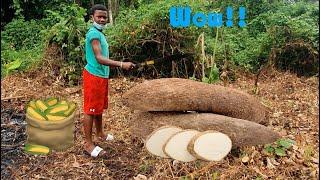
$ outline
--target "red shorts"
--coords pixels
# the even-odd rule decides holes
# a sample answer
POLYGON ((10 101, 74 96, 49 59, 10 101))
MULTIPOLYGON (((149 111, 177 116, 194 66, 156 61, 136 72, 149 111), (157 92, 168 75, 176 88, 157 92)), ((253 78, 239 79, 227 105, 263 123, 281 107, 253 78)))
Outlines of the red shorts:
POLYGON ((83 71, 83 87, 84 93, 83 91, 84 96, 84 100, 83 109, 85 114, 92 115, 99 115, 103 113, 103 109, 107 109, 108 105, 108 80, 109 79, 100 77, 90 74, 85 68, 83 71))

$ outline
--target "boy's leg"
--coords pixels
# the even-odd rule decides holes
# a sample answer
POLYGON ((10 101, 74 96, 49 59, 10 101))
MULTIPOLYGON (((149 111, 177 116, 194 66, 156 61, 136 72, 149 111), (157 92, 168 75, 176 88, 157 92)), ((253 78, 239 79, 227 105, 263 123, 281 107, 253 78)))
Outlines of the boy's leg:
MULTIPOLYGON (((107 136, 104 134, 103 129, 102 114, 98 114, 100 115, 96 115, 95 118, 94 122, 96 127, 96 134, 99 139, 103 141, 105 140, 107 136)), ((104 102, 103 109, 108 109, 108 80, 107 78, 104 82, 105 84, 106 90, 105 88, 104 97, 104 102)))
MULTIPOLYGON (((100 106, 101 102, 99 101, 101 96, 100 88, 100 84, 102 84, 104 80, 91 74, 84 69, 83 74, 83 85, 84 93, 83 91, 84 97, 83 109, 84 113, 83 126, 85 138, 85 144, 84 148, 89 154, 94 153, 94 155, 96 151, 92 151, 98 146, 95 146, 92 140, 92 133, 93 123, 95 118, 95 113, 99 114, 100 110, 102 114, 102 108, 100 109, 100 106)), ((106 155, 106 151, 100 151, 99 156, 103 156, 106 155)), ((100 150, 100 147, 97 149, 96 150, 100 150)))
POLYGON ((104 133, 103 132, 103 125, 102 118, 102 114, 98 115, 96 115, 94 121, 96 129, 96 134, 98 138, 105 139, 106 137, 104 133))
POLYGON ((84 114, 83 126, 84 126, 85 143, 85 150, 89 153, 93 151, 91 150, 93 150, 95 146, 92 140, 92 129, 94 117, 94 115, 90 115, 84 114))

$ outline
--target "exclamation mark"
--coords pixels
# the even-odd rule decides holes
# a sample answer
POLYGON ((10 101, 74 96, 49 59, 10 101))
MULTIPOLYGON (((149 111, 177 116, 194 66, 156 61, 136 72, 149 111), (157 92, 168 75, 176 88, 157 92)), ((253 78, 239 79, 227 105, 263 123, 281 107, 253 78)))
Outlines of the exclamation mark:
POLYGON ((242 28, 246 26, 245 18, 245 14, 246 12, 244 7, 239 7, 239 21, 238 25, 242 28))
POLYGON ((226 11, 227 21, 226 23, 227 27, 232 27, 233 25, 233 19, 232 21, 233 17, 233 11, 232 7, 228 6, 230 7, 227 7, 226 11))

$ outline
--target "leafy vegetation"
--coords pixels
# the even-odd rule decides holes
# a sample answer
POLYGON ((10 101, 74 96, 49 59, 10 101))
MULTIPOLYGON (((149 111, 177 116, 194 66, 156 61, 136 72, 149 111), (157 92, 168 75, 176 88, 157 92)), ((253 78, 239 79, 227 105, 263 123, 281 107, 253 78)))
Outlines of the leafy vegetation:
MULTIPOLYGON (((319 29, 318 18, 319 8, 315 2, 309 1, 275 1, 271 3, 266 0, 257 2, 253 1, 234 2, 230 0, 214 2, 208 1, 198 1, 194 2, 173 0, 156 1, 150 0, 136 0, 138 1, 119 2, 120 8, 113 25, 108 27, 105 31, 107 39, 110 44, 111 57, 117 59, 131 59, 138 63, 150 58, 159 58, 177 54, 190 53, 194 55, 187 59, 192 62, 186 65, 181 59, 175 59, 173 64, 169 62, 162 62, 156 68, 159 76, 169 76, 174 75, 200 79, 209 83, 217 82, 222 74, 229 76, 232 68, 237 67, 256 73, 265 63, 270 63, 283 70, 290 70, 301 75, 313 75, 318 73, 319 29), (206 27, 200 28, 193 26, 186 28, 172 28, 169 23, 169 8, 175 5, 189 5, 193 12, 220 12, 225 13, 226 6, 232 6, 234 10, 233 22, 236 26, 238 20, 237 10, 240 5, 247 8, 245 28, 233 27, 210 28, 206 27), (198 42, 199 37, 203 33, 203 44, 198 42)), ((59 46, 63 53, 65 62, 60 70, 69 84, 75 84, 79 78, 81 70, 85 64, 83 47, 85 34, 91 23, 87 11, 91 1, 76 1, 77 3, 62 0, 48 1, 40 1, 43 5, 38 12, 25 9, 31 5, 38 6, 36 0, 22 2, 14 1, 13 6, 15 10, 15 18, 4 27, 1 40, 3 55, 1 56, 2 62, 2 76, 13 71, 10 62, 16 62, 14 69, 22 70, 28 67, 32 62, 40 60, 42 56, 40 49, 49 48, 52 43, 59 46)))
POLYGON ((50 20, 59 21, 51 27, 48 28, 45 38, 47 47, 51 44, 57 44, 61 49, 64 55, 65 63, 60 71, 61 73, 65 75, 67 82, 71 85, 75 84, 81 75, 81 71, 84 66, 85 61, 84 56, 84 50, 85 34, 88 26, 84 19, 86 13, 85 9, 80 7, 75 4, 68 6, 62 5, 60 12, 53 11, 47 10, 48 16, 46 19, 50 24, 50 20))
MULTIPOLYGON (((148 56, 154 56, 158 57, 166 53, 174 53, 193 52, 200 53, 194 47, 197 42, 197 38, 203 31, 205 38, 205 50, 206 56, 214 56, 217 67, 221 72, 223 64, 227 61, 236 66, 241 67, 251 72, 255 72, 264 64, 271 60, 277 66, 282 69, 288 69, 296 72, 300 69, 305 69, 301 74, 309 72, 312 74, 318 73, 318 34, 319 30, 317 14, 319 10, 316 4, 309 2, 279 2, 270 3, 266 1, 259 2, 258 7, 255 2, 247 1, 242 4, 248 9, 247 27, 242 29, 237 27, 229 28, 222 27, 223 36, 218 37, 218 43, 216 43, 217 30, 206 27, 202 28, 192 27, 184 29, 172 29, 169 24, 169 8, 174 5, 179 4, 187 4, 187 2, 163 1, 156 5, 152 4, 146 4, 139 6, 138 10, 123 11, 117 19, 115 26, 106 31, 107 35, 110 39, 112 52, 125 56, 145 56, 146 49, 148 49, 148 56), (131 24, 127 25, 128 20, 131 24), (298 43, 300 46, 294 45, 298 43)), ((241 4, 236 4, 229 2, 211 3, 206 1, 200 3, 198 2, 189 4, 194 12, 196 11, 209 12, 214 11, 225 12, 223 9, 232 3, 235 10, 241 4)), ((197 79, 203 77, 206 82, 211 73, 206 73, 206 76, 197 75, 197 79)), ((195 57, 194 61, 201 57, 201 53, 195 57)), ((233 19, 237 21, 237 13, 233 19)))
POLYGON ((278 156, 287 156, 286 151, 290 149, 295 142, 293 140, 289 139, 279 139, 278 141, 273 144, 270 144, 266 145, 264 150, 268 153, 272 155, 274 155, 274 154, 278 156))
POLYGON ((6 24, 3 31, 1 31, 1 78, 7 75, 12 72, 23 71, 29 69, 38 63, 41 59, 43 55, 44 39, 44 35, 42 30, 45 30, 45 26, 41 20, 33 20, 27 21, 23 18, 21 14, 22 10, 20 8, 19 1, 14 1, 14 6, 17 10, 15 14, 17 18, 6 24))

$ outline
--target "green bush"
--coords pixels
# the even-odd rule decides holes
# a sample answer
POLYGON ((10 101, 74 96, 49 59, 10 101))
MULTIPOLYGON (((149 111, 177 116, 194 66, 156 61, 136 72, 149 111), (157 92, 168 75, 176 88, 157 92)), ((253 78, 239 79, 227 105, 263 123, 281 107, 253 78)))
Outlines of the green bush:
POLYGON ((27 49, 15 50, 10 48, 7 43, 5 43, 2 39, 1 44, 1 78, 2 78, 13 72, 20 71, 24 71, 29 69, 33 67, 39 62, 43 56, 43 49, 39 46, 35 48, 31 49, 27 49))
MULTIPOLYGON (((318 18, 319 8, 316 4, 308 2, 296 2, 298 3, 284 4, 275 8, 275 9, 260 14, 251 21, 249 22, 248 29, 250 36, 258 40, 253 42, 256 46, 248 49, 254 50, 261 49, 262 54, 254 53, 259 56, 255 59, 260 59, 264 62, 267 61, 271 54, 275 55, 275 59, 272 59, 275 64, 282 69, 291 70, 300 74, 312 75, 318 72, 317 51, 319 51, 318 38, 319 40, 319 31, 318 18), (300 72, 300 69, 304 69, 304 72, 300 72), (299 47, 295 45, 299 43, 299 47), (271 52, 273 48, 275 51, 271 52)), ((243 54, 251 54, 244 49, 243 54)), ((251 63, 252 67, 258 67, 251 63)), ((245 59, 240 61, 245 62, 245 59)), ((243 39, 247 41, 247 38, 243 39)))
POLYGON ((11 73, 17 71, 23 71, 28 69, 32 67, 36 63, 40 60, 43 54, 43 35, 41 32, 44 28, 40 20, 25 21, 22 19, 15 19, 9 23, 5 26, 4 31, 1 31, 1 78, 2 78, 11 73))
MULTIPOLYGON (((319 50, 318 42, 319 36, 318 14, 319 10, 318 6, 311 2, 306 2, 302 1, 293 3, 289 2, 276 1, 271 3, 266 0, 257 2, 253 1, 245 1, 241 3, 232 1, 220 1, 216 2, 202 1, 193 2, 185 1, 166 0, 155 3, 144 4, 140 4, 138 9, 122 11, 116 19, 116 24, 105 31, 109 42, 112 54, 119 57, 123 56, 128 57, 136 56, 141 57, 161 57, 163 52, 195 52, 194 46, 200 33, 205 32, 205 50, 207 54, 213 54, 213 50, 215 39, 215 30, 207 27, 199 28, 193 26, 183 29, 172 29, 169 24, 169 8, 174 5, 190 5, 193 12, 200 11, 205 13, 215 11, 219 11, 225 13, 225 7, 230 6, 234 7, 234 22, 236 25, 237 19, 237 9, 240 5, 247 7, 247 26, 243 29, 236 27, 229 28, 223 27, 224 31, 224 40, 220 37, 216 48, 215 59, 221 69, 222 60, 225 58, 235 65, 253 72, 257 71, 261 65, 267 62, 270 56, 272 48, 280 52, 288 43, 301 42, 308 44, 314 50, 306 53, 309 54, 319 50), (227 57, 225 57, 225 51, 227 51, 227 57), (223 44, 226 44, 226 50, 223 44)), ((302 56, 295 56, 287 66, 299 66, 302 64, 296 64, 302 56)), ((284 57, 284 54, 278 53, 277 60, 281 62, 284 57)))
MULTIPOLYGON (((278 2, 270 3, 266 1, 259 2, 259 6, 255 6, 256 2, 252 1, 242 4, 247 7, 248 14, 247 25, 244 29, 234 28, 225 28, 225 42, 227 45, 230 56, 228 59, 237 66, 242 67, 250 71, 256 72, 260 66, 268 61, 271 55, 275 55, 275 59, 271 58, 276 65, 280 63, 282 69, 289 69, 297 72, 298 69, 304 69, 304 72, 298 72, 304 74, 308 74, 310 70, 312 75, 318 72, 318 67, 317 53, 319 50, 319 31, 318 18, 319 8, 316 4, 309 2, 304 2, 288 3, 278 2), (306 63, 308 67, 304 67, 306 63), (275 51, 271 52, 273 48, 275 51)), ((212 43, 214 40, 214 36, 207 36, 206 43, 208 52, 212 52, 212 43)), ((217 58, 219 60, 223 59, 223 43, 219 43, 217 58)))
MULTIPOLYGON (((169 54, 190 53, 195 54, 193 66, 201 59, 200 51, 196 45, 199 35, 204 33, 205 45, 205 54, 209 57, 214 57, 216 68, 211 67, 206 69, 208 78, 217 80, 225 60, 236 66, 241 67, 249 71, 256 72, 261 65, 272 59, 278 67, 295 71, 305 65, 312 66, 311 70, 312 74, 318 73, 317 62, 319 47, 319 19, 318 15, 319 9, 318 5, 309 1, 275 1, 271 2, 267 0, 258 1, 248 1, 236 2, 232 0, 222 1, 205 1, 169 0, 160 1, 148 0, 135 0, 130 3, 132 7, 126 3, 120 2, 122 8, 114 21, 114 25, 105 30, 106 36, 110 46, 111 57, 116 59, 129 58, 141 62, 150 57, 154 58, 169 54), (169 8, 175 5, 190 5, 193 12, 200 11, 205 13, 212 12, 220 12, 225 14, 225 8, 231 5, 234 9, 234 27, 230 28, 224 27, 220 28, 218 34, 216 28, 212 29, 208 27, 200 28, 193 26, 186 28, 172 28, 169 23, 169 8), (246 20, 247 26, 243 28, 237 28, 237 9, 240 5, 247 8, 246 20)), ((85 22, 86 10, 77 5, 64 2, 58 6, 47 9, 42 9, 46 16, 40 20, 26 21, 22 19, 16 19, 6 25, 2 33, 1 44, 3 53, 1 57, 2 63, 7 69, 3 72, 8 72, 9 65, 18 70, 23 67, 25 62, 30 62, 23 57, 33 60, 40 58, 42 53, 38 50, 49 44, 57 44, 62 50, 66 62, 61 69, 62 74, 66 74, 65 79, 72 84, 77 80, 85 63, 84 54, 84 44, 86 32, 91 22, 85 22), (18 58, 23 59, 21 64, 18 58)), ((170 65, 165 65, 168 69, 158 69, 158 71, 170 71, 170 65)), ((160 72, 161 76, 169 73, 160 72)), ((308 72, 308 68, 301 68, 308 72)))
POLYGON ((169 20, 169 8, 174 5, 184 4, 189 5, 195 10, 204 10, 203 3, 198 3, 186 1, 170 0, 166 0, 155 3, 140 5, 138 9, 129 10, 125 10, 121 12, 115 21, 115 25, 105 30, 106 35, 110 44, 111 52, 125 56, 142 55, 146 53, 146 48, 149 52, 149 55, 157 56, 161 55, 162 51, 168 52, 177 51, 187 51, 195 45, 192 43, 196 41, 197 37, 201 32, 195 27, 183 29, 174 29, 170 27, 169 20), (166 42, 166 46, 162 47, 164 42, 166 42))
POLYGON ((1 40, 2 40, 9 44, 10 47, 17 50, 24 49, 31 49, 37 47, 42 43, 43 39, 43 35, 39 32, 44 29, 44 27, 41 22, 41 21, 37 20, 25 21, 22 19, 15 19, 9 23, 4 27, 4 31, 1 31, 1 40))
POLYGON ((68 84, 75 84, 81 75, 81 71, 84 66, 85 61, 84 56, 84 48, 85 36, 88 26, 88 24, 84 21, 84 17, 86 14, 86 10, 80 7, 76 4, 69 5, 61 4, 61 11, 48 11, 48 16, 45 20, 51 19, 54 23, 54 21, 58 20, 58 22, 47 30, 45 40, 47 45, 53 44, 57 44, 61 49, 63 53, 65 61, 63 68, 60 69, 61 73, 66 75, 64 77, 68 84))

